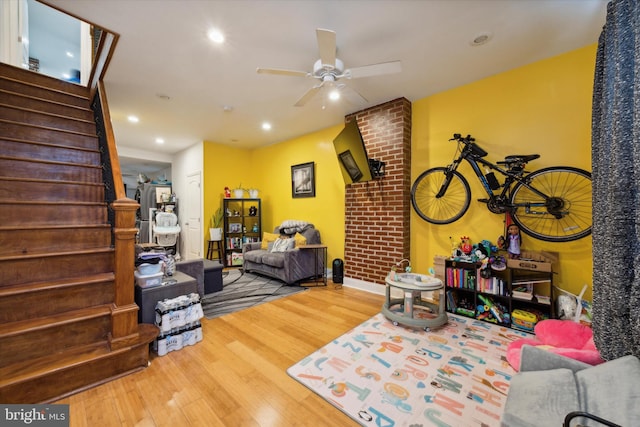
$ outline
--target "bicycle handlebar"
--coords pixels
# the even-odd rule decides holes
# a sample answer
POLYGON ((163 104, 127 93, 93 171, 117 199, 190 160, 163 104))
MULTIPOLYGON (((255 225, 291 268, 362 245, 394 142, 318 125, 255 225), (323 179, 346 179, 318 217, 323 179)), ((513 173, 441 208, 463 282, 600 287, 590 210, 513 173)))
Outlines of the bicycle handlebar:
POLYGON ((450 139, 450 141, 455 140, 461 142, 465 144, 471 143, 471 142, 475 141, 475 138, 471 137, 471 135, 467 135, 467 136, 463 138, 460 133, 456 133, 452 136, 454 137, 450 139))

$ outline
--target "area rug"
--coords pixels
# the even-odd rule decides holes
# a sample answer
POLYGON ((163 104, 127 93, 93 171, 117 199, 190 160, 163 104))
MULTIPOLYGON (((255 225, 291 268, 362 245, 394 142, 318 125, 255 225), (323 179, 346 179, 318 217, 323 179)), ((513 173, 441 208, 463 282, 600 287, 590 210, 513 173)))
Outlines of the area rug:
POLYGON ((207 295, 201 299, 202 305, 205 317, 211 319, 284 297, 306 290, 307 288, 294 285, 289 286, 278 280, 250 273, 246 273, 239 269, 223 272, 223 290, 207 295))
POLYGON ((308 356, 287 370, 289 375, 316 393, 363 426, 499 426, 511 378, 515 372, 506 361, 506 350, 509 343, 528 334, 449 313, 449 322, 442 327, 427 332, 394 325, 380 313, 308 356))

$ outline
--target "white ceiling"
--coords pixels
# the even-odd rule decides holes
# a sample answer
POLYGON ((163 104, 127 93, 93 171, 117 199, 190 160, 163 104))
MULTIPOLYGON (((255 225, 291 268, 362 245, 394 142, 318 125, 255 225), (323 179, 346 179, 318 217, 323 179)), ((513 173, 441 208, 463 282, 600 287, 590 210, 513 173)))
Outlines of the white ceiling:
POLYGON ((605 19, 606 1, 598 0, 215 0, 121 0, 103 1, 47 0, 50 4, 119 34, 120 38, 105 79, 109 104, 118 146, 143 152, 169 155, 204 140, 247 148, 271 144, 342 123, 345 115, 400 97, 413 101, 511 69, 597 42, 605 19), (318 57, 315 28, 331 29, 337 33, 338 56, 347 68, 394 60, 402 61, 402 73, 343 81, 368 99, 369 103, 354 105, 343 101, 322 109, 322 97, 317 97, 302 108, 293 105, 317 81, 309 78, 256 74, 256 67, 281 68, 309 71, 318 57), (208 40, 207 31, 212 27, 220 28, 227 36, 225 45, 215 45, 208 40), (493 33, 490 43, 473 47, 469 42, 482 33, 493 33), (139 116, 140 122, 134 125, 125 120, 130 113, 139 116), (268 133, 260 128, 262 121, 270 121, 273 127, 268 133), (165 138, 163 146, 154 142, 157 137, 165 138))

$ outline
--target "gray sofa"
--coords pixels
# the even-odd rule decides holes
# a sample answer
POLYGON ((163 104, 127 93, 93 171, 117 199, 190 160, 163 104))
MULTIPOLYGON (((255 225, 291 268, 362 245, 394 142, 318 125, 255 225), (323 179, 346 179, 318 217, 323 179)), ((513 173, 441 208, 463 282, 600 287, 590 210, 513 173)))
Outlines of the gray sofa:
MULTIPOLYGON (((273 253, 268 250, 261 249, 261 242, 256 242, 243 245, 243 267, 244 271, 257 273, 278 279, 290 285, 316 276, 316 265, 318 268, 318 274, 322 274, 324 268, 323 261, 320 251, 305 249, 294 248, 285 252, 277 252, 273 253)), ((300 232, 306 239, 308 244, 321 244, 320 232, 310 223, 300 232)), ((280 234, 280 227, 274 228, 274 234, 280 234)))
POLYGON ((640 360, 633 356, 625 356, 599 365, 593 366, 531 346, 526 345, 522 347, 520 372, 512 378, 502 420, 502 427, 566 426, 564 422, 568 414, 580 412, 606 420, 606 424, 583 416, 578 416, 569 425, 598 426, 640 426, 640 360))

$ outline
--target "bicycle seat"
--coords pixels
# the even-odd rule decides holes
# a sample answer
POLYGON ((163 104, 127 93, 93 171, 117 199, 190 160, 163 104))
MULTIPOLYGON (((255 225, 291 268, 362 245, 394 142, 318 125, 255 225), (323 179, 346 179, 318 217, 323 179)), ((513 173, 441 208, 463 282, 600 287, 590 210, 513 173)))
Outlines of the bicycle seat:
POLYGON ((536 154, 532 154, 534 155, 510 155, 506 156, 504 161, 499 161, 496 163, 500 164, 503 164, 508 166, 515 163, 527 163, 540 157, 540 155, 536 154))

